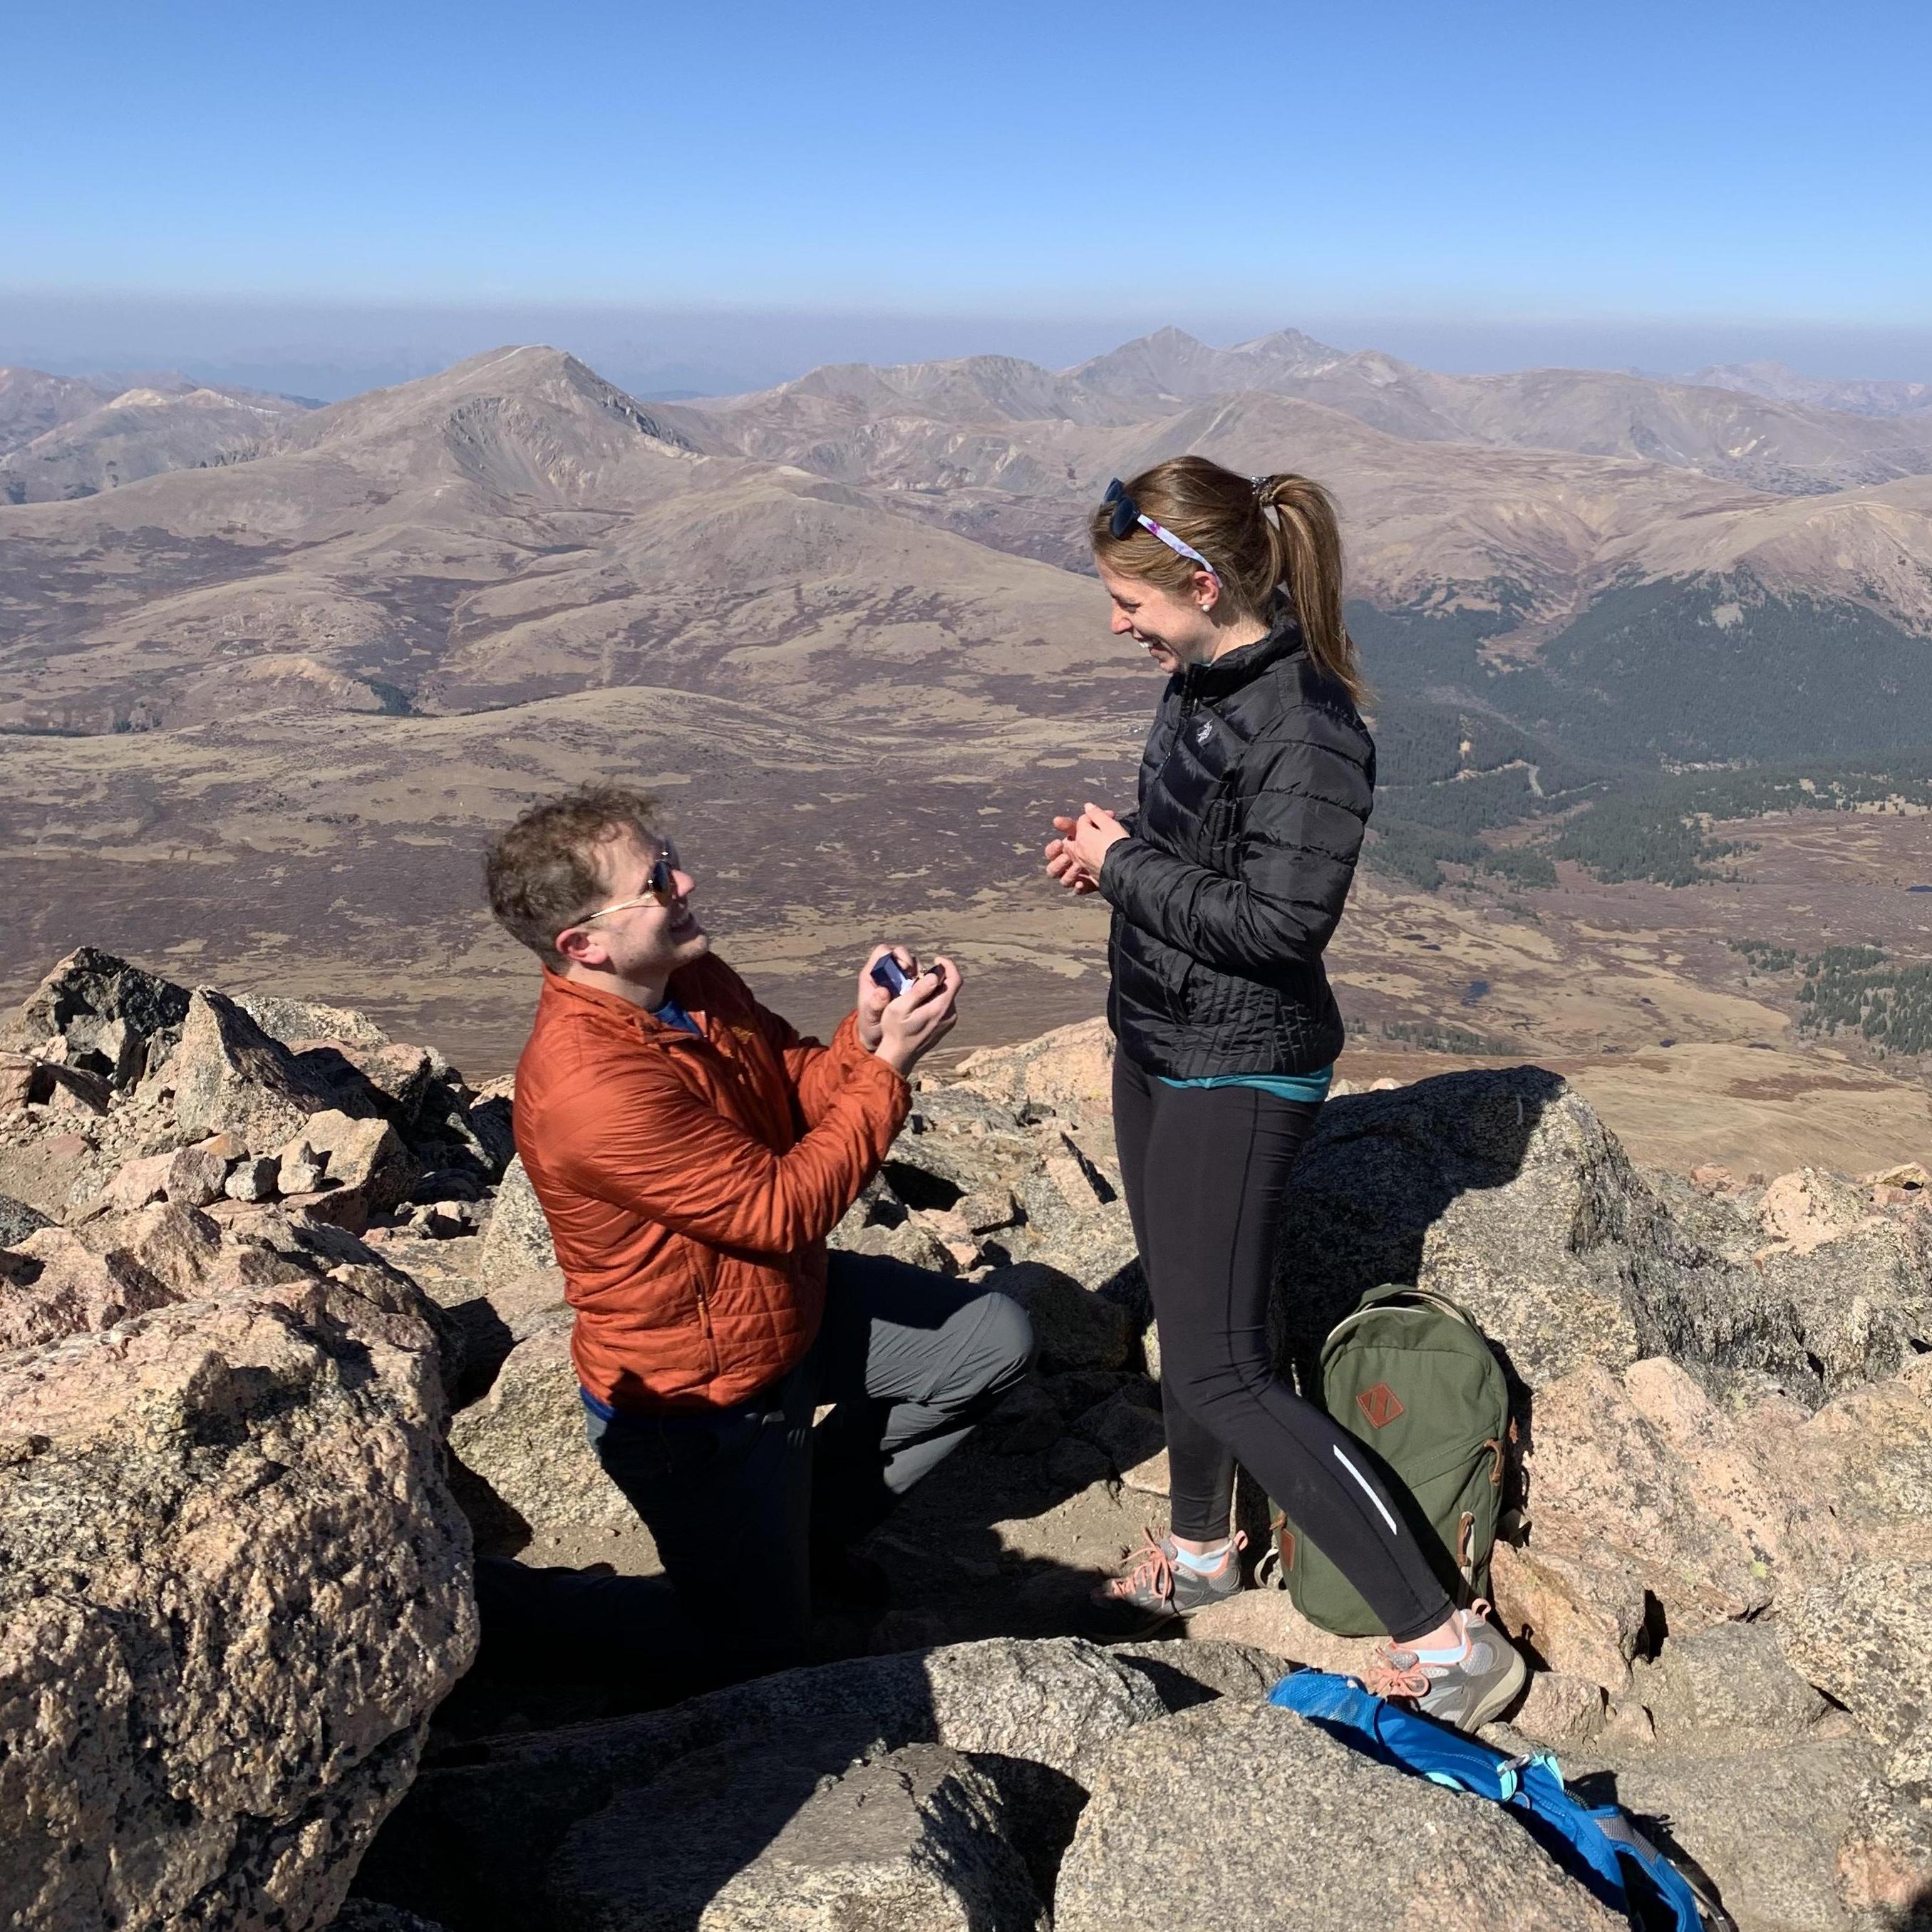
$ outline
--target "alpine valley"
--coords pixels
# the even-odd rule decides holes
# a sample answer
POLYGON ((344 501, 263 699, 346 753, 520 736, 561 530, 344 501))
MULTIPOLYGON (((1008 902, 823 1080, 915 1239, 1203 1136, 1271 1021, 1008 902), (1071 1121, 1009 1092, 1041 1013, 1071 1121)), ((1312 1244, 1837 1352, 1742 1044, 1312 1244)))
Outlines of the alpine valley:
POLYGON ((1283 332, 1222 350, 1168 329, 1066 371, 993 356, 896 368, 828 367, 764 393, 667 404, 633 399, 556 349, 505 347, 421 380, 322 407, 160 375, 98 382, 0 370, 0 1002, 84 940, 182 977, 352 1002, 490 1072, 511 1064, 527 1019, 533 971, 482 912, 477 859, 486 838, 529 799, 586 778, 625 776, 661 794, 725 952, 783 1011, 824 1024, 874 938, 950 950, 970 977, 962 1047, 1022 1040, 1100 1009, 1105 918, 1058 896, 1036 863, 1051 814, 1089 799, 1124 805, 1156 676, 1108 626, 1083 528, 1108 478, 1194 450, 1247 472, 1299 470, 1334 490, 1350 549, 1351 622, 1376 688, 1382 785, 1366 866, 1330 962, 1354 1036, 1342 1072, 1357 1082, 1530 1058, 1567 1075, 1643 1160, 1871 1168, 1924 1150, 1932 994, 1932 394, 1912 383, 1822 383, 1764 364, 1670 380, 1584 370, 1450 376, 1283 332))

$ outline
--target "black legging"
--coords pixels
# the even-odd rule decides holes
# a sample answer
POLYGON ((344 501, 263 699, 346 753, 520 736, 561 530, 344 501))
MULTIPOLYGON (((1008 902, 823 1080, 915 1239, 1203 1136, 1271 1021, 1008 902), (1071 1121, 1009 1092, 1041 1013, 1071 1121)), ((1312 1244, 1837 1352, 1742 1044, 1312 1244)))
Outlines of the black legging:
POLYGON ((1357 1588, 1397 1642, 1431 1631, 1450 1615, 1452 1601, 1360 1443, 1274 1374, 1267 1330, 1282 1198, 1288 1178, 1318 1117, 1321 1103, 1288 1101, 1252 1088, 1176 1088, 1158 1081, 1117 1051, 1113 1080, 1114 1124, 1129 1208, 1158 1324, 1173 1533, 1192 1540, 1214 1541, 1228 1534, 1237 1456, 1357 1588))

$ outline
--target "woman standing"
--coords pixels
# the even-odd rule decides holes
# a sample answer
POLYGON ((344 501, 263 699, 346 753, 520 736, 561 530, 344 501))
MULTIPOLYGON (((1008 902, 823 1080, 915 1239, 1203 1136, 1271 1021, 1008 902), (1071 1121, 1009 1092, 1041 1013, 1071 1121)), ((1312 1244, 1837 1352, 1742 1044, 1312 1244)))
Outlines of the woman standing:
POLYGON ((1333 506, 1318 484, 1292 474, 1251 478, 1188 455, 1110 488, 1090 532, 1117 636, 1131 636, 1169 677, 1139 770, 1138 811, 1126 822, 1095 805, 1056 821, 1047 869, 1072 892, 1100 892, 1112 906, 1109 1018, 1117 1038, 1112 1104, 1126 1192, 1160 1335, 1172 1528, 1097 1596, 1113 1616, 1179 1616, 1241 1587, 1230 1508, 1238 1456, 1373 1606, 1392 1638, 1370 1685, 1468 1730, 1489 1720, 1516 1695, 1525 1665, 1479 1604, 1460 1610, 1356 1441, 1275 1375, 1266 1330, 1278 1226, 1286 1180, 1318 1118, 1344 1032, 1321 957, 1342 912, 1372 804, 1376 752, 1358 708, 1366 692, 1342 616, 1341 550, 1333 506))

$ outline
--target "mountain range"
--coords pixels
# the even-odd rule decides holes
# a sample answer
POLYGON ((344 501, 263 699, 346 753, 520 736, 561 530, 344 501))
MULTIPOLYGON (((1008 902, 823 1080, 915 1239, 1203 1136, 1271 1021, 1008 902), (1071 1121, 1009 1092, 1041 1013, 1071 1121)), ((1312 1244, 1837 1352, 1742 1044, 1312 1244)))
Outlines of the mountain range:
POLYGON ((1286 332, 1222 350, 1168 329, 1064 371, 992 356, 884 368, 833 365, 753 395, 644 404, 554 348, 506 346, 424 379, 320 408, 162 376, 87 383, 12 370, 0 382, 0 890, 16 914, 0 938, 0 980, 104 929, 123 952, 212 944, 231 974, 313 977, 312 991, 392 1004, 405 984, 438 1024, 502 1026, 504 959, 477 904, 472 867, 482 839, 524 800, 583 777, 624 774, 664 790, 680 823, 707 827, 707 874, 734 930, 755 932, 776 981, 873 937, 880 904, 910 908, 940 939, 968 935, 1012 1006, 1002 1037, 1090 1010, 1091 991, 1065 985, 1099 932, 1014 892, 1048 814, 1083 798, 1121 799, 1154 694, 1142 655, 1108 634, 1083 531, 1108 478, 1195 449, 1248 473, 1298 469, 1334 490, 1350 552, 1350 617, 1375 685, 1386 791, 1370 860, 1410 880, 1475 853, 1472 836, 1586 806, 1619 774, 1714 762, 1832 758, 1932 741, 1932 422, 1888 392, 1858 412, 1730 387, 1583 370, 1448 376, 1286 332))
POLYGON ((1821 408, 1877 416, 1901 416, 1932 412, 1932 383, 1882 380, 1833 380, 1808 377, 1774 360, 1708 366, 1678 379, 1688 384, 1728 388, 1782 401, 1810 404, 1821 408))
POLYGON ((684 404, 640 404, 565 354, 536 346, 493 351, 431 377, 323 408, 175 381, 119 392, 18 370, 0 378, 0 476, 29 500, 3 508, 0 724, 82 731, 291 705, 448 713, 647 680, 813 705, 823 716, 891 717, 929 673, 971 702, 1029 708, 1028 686, 1107 686, 1128 668, 1094 644, 1083 516, 1110 477, 1193 449, 1248 472, 1298 468, 1328 483, 1343 511, 1359 626, 1394 689, 1447 689, 1559 736, 1582 731, 1619 680, 1676 664, 1673 718, 1622 704, 1610 723, 1619 751, 1638 758, 1843 749, 1868 728, 1932 739, 1922 640, 1932 633, 1932 416, 1858 414, 1721 387, 1587 370, 1445 376, 1374 353, 1342 354, 1292 329, 1221 350, 1168 328, 1064 372, 996 356, 890 368, 828 366, 766 392, 684 404), (1756 657, 1758 693, 1811 694, 1765 743, 1725 742, 1727 677, 1756 657), (1808 655, 1800 638, 1814 610, 1840 642, 1808 655))

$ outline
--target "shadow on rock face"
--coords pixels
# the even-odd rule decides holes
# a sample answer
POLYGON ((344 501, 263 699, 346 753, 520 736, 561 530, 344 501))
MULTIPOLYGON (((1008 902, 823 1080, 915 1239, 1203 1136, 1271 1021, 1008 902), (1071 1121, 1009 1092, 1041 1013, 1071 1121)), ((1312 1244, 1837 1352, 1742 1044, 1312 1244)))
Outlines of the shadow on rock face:
MULTIPOLYGON (((1395 1090, 1346 1096, 1330 1102, 1292 1180, 1286 1210, 1276 1306, 1282 1349, 1299 1368, 1310 1368, 1329 1328, 1352 1311, 1364 1294, 1382 1284, 1422 1282, 1441 1244, 1430 1237, 1463 1196, 1507 1188, 1520 1177, 1548 1108, 1568 1090, 1561 1076, 1533 1066, 1441 1076, 1395 1090)), ((1493 1342, 1498 1330, 1474 1310, 1493 1342)))
MULTIPOLYGON (((884 1612, 823 1608, 812 1634, 812 1654, 826 1660, 997 1636, 1060 1636, 1082 1625, 1087 1596, 1136 1535, 1150 1502, 1121 1490, 1105 1454, 1068 1430, 1051 1408, 1054 1394, 1084 1414, 1130 1385, 1150 1400, 1153 1392, 1125 1372, 1090 1371, 1029 1382, 900 1504, 861 1547, 890 1580, 891 1601, 884 1612), (1092 1560, 1069 1562, 1030 1545, 1036 1542, 1092 1560)), ((504 1728, 580 1721, 659 1707, 772 1669, 770 1658, 719 1661, 693 1638, 666 1639, 668 1584, 661 1574, 619 1574, 607 1563, 546 1566, 530 1562, 530 1526, 519 1510, 451 1450, 450 1481, 476 1534, 482 1641, 477 1664, 438 1714, 439 1737, 453 1742, 504 1728)), ((608 1484, 601 1469, 586 1457, 590 1478, 608 1484)))
POLYGON ((796 1670, 693 1699, 673 1708, 542 1732, 500 1736, 435 1752, 358 1874, 357 1890, 472 1932, 550 1932, 593 1925, 687 1932, 686 1928, 862 1924, 888 1932, 1042 1928, 1060 1862, 1086 1801, 1090 1762, 1124 1732, 1221 1692, 1256 1697, 1280 1670, 1279 1661, 1232 1645, 1177 1646, 1175 1666, 1151 1670, 1140 1652, 1107 1652, 1074 1639, 1036 1643, 1001 1639, 796 1670))
POLYGON ((863 1548, 891 1576, 895 1600, 883 1617, 821 1616, 813 1635, 823 1664, 764 1678, 747 1656, 730 1684, 716 1660, 664 1640, 663 1579, 478 1560, 483 1646, 477 1666, 440 1710, 424 1774, 370 1851, 357 1888, 470 1932, 602 1924, 669 1928, 771 1923, 775 1898, 826 1891, 874 1900, 882 1927, 1035 1924, 1085 1795, 1071 1770, 1086 1728, 1198 1702, 1212 1645, 1160 1645, 1158 1654, 1110 1662, 1085 1644, 1015 1642, 1014 1632, 1055 1637, 1077 1624, 1088 1592, 1114 1565, 1151 1504, 1112 1480, 1106 1455, 1072 1427, 1130 1388, 1151 1401, 1152 1388, 1130 1372, 1087 1369, 1028 1381, 904 1501, 863 1548), (932 1898, 902 1892, 920 1870, 950 1874, 932 1898), (928 1658, 986 1658, 946 1671, 928 1658))

